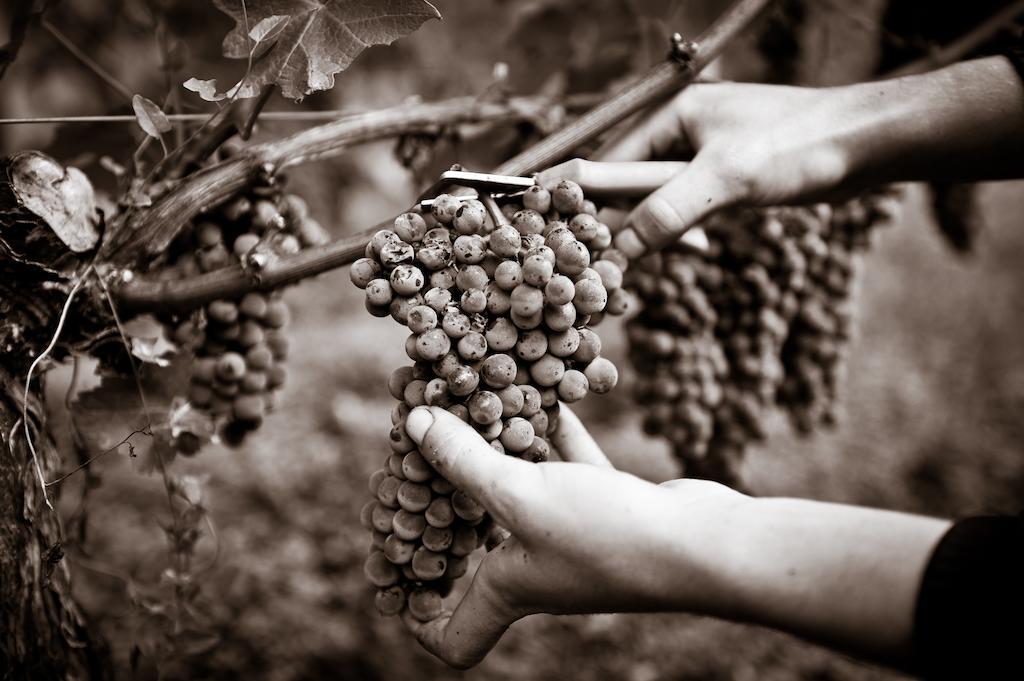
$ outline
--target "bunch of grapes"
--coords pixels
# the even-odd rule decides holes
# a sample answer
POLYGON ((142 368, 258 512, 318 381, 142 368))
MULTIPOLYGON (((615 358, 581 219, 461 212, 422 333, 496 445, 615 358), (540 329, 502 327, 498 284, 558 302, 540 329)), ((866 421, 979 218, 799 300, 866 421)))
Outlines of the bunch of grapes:
POLYGON ((705 226, 710 246, 702 252, 680 243, 647 258, 627 276, 626 283, 642 300, 642 311, 627 324, 631 361, 638 373, 634 394, 645 409, 644 430, 667 437, 689 474, 739 484, 739 468, 747 444, 765 438, 765 417, 772 407, 782 408, 800 433, 809 433, 817 424, 832 424, 842 361, 852 330, 851 297, 856 252, 866 247, 871 228, 886 216, 879 200, 859 200, 833 210, 830 206, 728 212, 712 217, 705 226))
POLYGON ((467 556, 487 539, 490 521, 481 505, 436 474, 404 430, 409 410, 423 404, 445 408, 472 426, 500 453, 534 462, 547 460, 552 449, 547 438, 556 429, 560 401, 574 403, 590 392, 605 394, 619 380, 615 366, 601 355, 601 338, 589 327, 606 312, 616 313, 627 306, 622 287, 625 258, 611 247, 611 234, 575 182, 562 182, 552 192, 536 185, 490 216, 481 201, 442 194, 433 200, 429 214, 410 212, 396 218, 393 229, 375 233, 363 258, 351 265, 351 280, 366 292, 366 310, 378 317, 390 316, 411 330, 405 349, 413 364, 394 371, 388 390, 399 402, 392 413, 391 452, 369 482, 374 498, 363 507, 361 521, 374 535, 364 570, 377 589, 376 605, 383 614, 397 614, 407 607, 413 616, 425 622, 436 617, 453 581, 467 571, 467 556))
MULTIPOLYGON (((284 362, 289 351, 285 329, 290 314, 280 292, 252 292, 236 300, 214 300, 189 317, 165 319, 177 344, 195 353, 187 399, 194 408, 207 411, 220 426, 221 439, 229 445, 239 445, 246 435, 260 426, 265 414, 273 407, 275 391, 285 383, 286 373, 284 362)), ((257 185, 194 221, 194 225, 171 249, 178 254, 169 270, 170 276, 183 279, 238 263, 255 274, 274 259, 326 241, 326 232, 309 215, 306 204, 300 197, 282 192, 278 183, 271 181, 257 185)), ((190 436, 176 441, 179 452, 192 454, 203 444, 190 436)))

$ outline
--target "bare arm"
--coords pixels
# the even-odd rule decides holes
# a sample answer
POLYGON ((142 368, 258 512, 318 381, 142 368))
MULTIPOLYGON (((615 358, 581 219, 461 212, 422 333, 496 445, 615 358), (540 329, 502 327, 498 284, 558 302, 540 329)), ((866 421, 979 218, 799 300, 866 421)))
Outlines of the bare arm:
POLYGON ((896 181, 998 179, 1024 176, 1024 85, 1006 57, 992 57, 958 64, 923 75, 823 89, 731 83, 693 85, 598 153, 599 162, 571 161, 541 173, 541 181, 549 184, 564 176, 577 181, 591 194, 622 194, 625 186, 633 198, 646 198, 627 216, 616 244, 631 256, 662 247, 714 211, 730 205, 780 205, 847 197, 871 185, 896 181), (683 163, 618 164, 664 158, 688 160, 683 163))

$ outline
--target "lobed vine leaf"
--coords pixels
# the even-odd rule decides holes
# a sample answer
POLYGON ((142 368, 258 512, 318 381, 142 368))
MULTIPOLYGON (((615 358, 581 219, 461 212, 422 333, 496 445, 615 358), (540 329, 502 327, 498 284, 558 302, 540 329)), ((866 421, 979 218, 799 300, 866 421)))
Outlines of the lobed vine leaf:
POLYGON ((215 6, 236 20, 236 27, 223 39, 224 56, 242 59, 258 57, 238 87, 237 97, 256 97, 266 85, 278 84, 284 96, 298 100, 309 94, 334 87, 334 75, 346 69, 366 47, 390 43, 413 32, 428 19, 441 18, 438 10, 426 0, 244 0, 214 0, 215 6))

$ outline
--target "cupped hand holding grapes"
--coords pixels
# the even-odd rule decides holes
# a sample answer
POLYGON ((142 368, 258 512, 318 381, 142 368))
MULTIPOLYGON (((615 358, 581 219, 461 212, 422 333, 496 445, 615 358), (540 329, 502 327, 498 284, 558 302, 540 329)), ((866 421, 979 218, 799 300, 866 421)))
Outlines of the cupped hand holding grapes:
POLYGON ((553 441, 566 462, 531 463, 498 453, 472 428, 444 409, 420 407, 410 413, 405 427, 428 460, 446 478, 478 500, 512 535, 487 554, 466 593, 454 611, 424 624, 407 612, 403 618, 425 648, 452 666, 463 668, 479 663, 512 622, 532 613, 573 614, 618 611, 647 611, 671 609, 705 609, 704 597, 713 591, 715 565, 686 560, 685 555, 708 557, 710 552, 697 550, 698 545, 715 544, 712 518, 720 518, 748 498, 714 482, 681 479, 659 486, 614 469, 575 416, 563 405, 559 429, 553 441))
POLYGON ((614 244, 632 258, 663 247, 715 211, 733 205, 756 206, 788 205, 849 197, 869 186, 894 181, 925 180, 976 180, 1015 177, 1024 171, 1024 131, 1019 124, 1022 109, 1021 84, 1011 64, 1000 56, 955 65, 924 75, 831 88, 812 88, 735 83, 695 83, 600 149, 592 161, 572 160, 541 172, 539 182, 549 186, 564 178, 579 182, 588 196, 643 199, 624 219, 614 244))
POLYGON ((613 469, 579 421, 564 407, 553 442, 566 461, 534 464, 498 453, 471 427, 443 408, 419 406, 409 414, 405 429, 437 472, 482 504, 511 535, 485 556, 466 593, 452 612, 422 623, 407 611, 402 618, 426 649, 453 667, 468 668, 481 661, 513 622, 532 613, 571 614, 606 612, 683 611, 764 624, 898 666, 909 654, 916 591, 931 549, 950 525, 945 521, 892 512, 793 499, 754 499, 707 480, 675 480, 657 485, 613 469))

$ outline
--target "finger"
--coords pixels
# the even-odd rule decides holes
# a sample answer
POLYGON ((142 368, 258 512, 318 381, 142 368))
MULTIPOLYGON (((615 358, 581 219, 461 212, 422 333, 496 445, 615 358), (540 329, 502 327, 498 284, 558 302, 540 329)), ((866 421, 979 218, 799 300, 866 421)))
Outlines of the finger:
POLYGON ((440 474, 491 512, 500 523, 514 530, 516 511, 531 488, 536 488, 536 467, 520 459, 500 454, 483 439, 478 432, 447 410, 437 407, 416 407, 407 417, 405 427, 408 434, 419 446, 421 453, 440 474))
MULTIPOLYGON (((467 669, 479 663, 498 642, 511 623, 518 619, 506 605, 499 592, 495 589, 490 576, 492 562, 489 555, 481 564, 466 593, 453 612, 446 612, 436 619, 426 622, 419 622, 406 610, 401 618, 426 650, 451 666, 460 669, 467 669)), ((505 543, 499 546, 495 551, 523 550, 505 543)))
POLYGON ((597 162, 580 159, 573 159, 541 172, 537 178, 537 182, 547 188, 552 189, 560 180, 567 179, 577 182, 588 197, 608 198, 636 198, 646 196, 662 186, 685 169, 688 164, 683 162, 665 161, 597 162))
POLYGON ((668 104, 660 107, 643 117, 635 124, 624 129, 623 133, 603 144, 591 158, 600 161, 638 161, 662 157, 673 151, 683 152, 691 148, 685 133, 685 128, 675 105, 676 99, 668 104))
POLYGON ((560 408, 558 423, 555 432, 551 438, 551 442, 556 448, 565 461, 588 464, 612 468, 612 464, 577 416, 563 403, 560 408))
POLYGON ((686 230, 713 212, 735 201, 735 194, 727 182, 716 173, 695 161, 690 167, 642 201, 629 215, 615 238, 615 246, 631 258, 636 258, 647 252, 657 250, 677 240, 686 230))
POLYGON ((608 226, 612 232, 617 232, 620 228, 628 215, 630 211, 624 209, 607 207, 603 207, 598 212, 597 219, 608 226))

